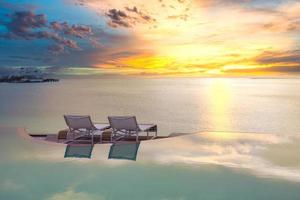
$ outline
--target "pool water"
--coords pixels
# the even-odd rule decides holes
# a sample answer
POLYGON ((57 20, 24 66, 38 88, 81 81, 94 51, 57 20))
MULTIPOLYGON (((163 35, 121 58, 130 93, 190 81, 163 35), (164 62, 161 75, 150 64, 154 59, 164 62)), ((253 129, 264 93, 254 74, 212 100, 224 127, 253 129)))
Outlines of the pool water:
MULTIPOLYGON (((300 174, 299 168, 282 167, 270 161, 264 154, 268 146, 279 145, 276 138, 271 139, 263 136, 255 137, 250 133, 226 133, 229 137, 220 139, 219 135, 224 133, 202 133, 165 139, 141 142, 136 161, 124 159, 108 159, 111 144, 94 145, 91 159, 83 158, 64 158, 66 145, 46 142, 30 138, 23 129, 9 128, 2 127, 0 144, 1 152, 0 176, 1 175, 0 199, 144 199, 299 199, 300 192, 300 174)), ((296 152, 293 156, 297 158, 296 152)))

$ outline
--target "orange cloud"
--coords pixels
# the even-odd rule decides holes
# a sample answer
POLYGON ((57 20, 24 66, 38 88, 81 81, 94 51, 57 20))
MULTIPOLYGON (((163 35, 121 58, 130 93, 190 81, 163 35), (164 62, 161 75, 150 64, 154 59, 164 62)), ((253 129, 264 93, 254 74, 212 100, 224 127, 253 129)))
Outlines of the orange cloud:
MULTIPOLYGON (((84 2, 90 9, 100 11, 106 16, 108 24, 114 23, 118 31, 131 35, 135 41, 127 46, 117 46, 116 49, 136 52, 136 54, 114 58, 112 63, 102 62, 97 63, 98 67, 109 68, 121 73, 159 74, 206 75, 227 75, 239 73, 253 74, 298 73, 297 67, 299 52, 299 34, 300 2, 294 1, 288 1, 280 3, 272 2, 266 2, 260 5, 257 1, 242 1, 242 6, 234 0, 219 1, 209 0, 197 0, 175 1, 168 0, 160 1, 156 0, 140 1, 131 0, 127 1, 108 0, 100 3, 88 0, 84 2), (266 55, 266 52, 294 52, 292 56, 276 54, 266 55), (155 20, 142 19, 143 16, 155 20), (287 59, 285 63, 278 60, 287 59)), ((104 59, 111 60, 108 54, 104 59)))

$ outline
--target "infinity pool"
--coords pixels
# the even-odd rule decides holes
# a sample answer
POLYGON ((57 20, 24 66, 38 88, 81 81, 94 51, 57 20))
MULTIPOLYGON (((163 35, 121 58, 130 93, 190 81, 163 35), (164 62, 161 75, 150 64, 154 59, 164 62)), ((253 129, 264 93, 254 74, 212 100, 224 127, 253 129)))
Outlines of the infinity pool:
POLYGON ((63 199, 300 199, 300 171, 299 166, 294 166, 295 160, 299 159, 297 153, 280 151, 288 147, 293 147, 299 141, 274 135, 251 133, 217 132, 206 132, 158 140, 142 141, 138 149, 136 161, 124 159, 108 159, 111 144, 95 145, 90 159, 84 158, 64 158, 66 145, 45 142, 30 138, 23 128, 2 127, 0 137, 0 199, 48 199, 52 200, 63 199), (280 159, 290 159, 290 166, 282 165, 280 159), (277 151, 275 158, 271 156, 271 151, 277 151))

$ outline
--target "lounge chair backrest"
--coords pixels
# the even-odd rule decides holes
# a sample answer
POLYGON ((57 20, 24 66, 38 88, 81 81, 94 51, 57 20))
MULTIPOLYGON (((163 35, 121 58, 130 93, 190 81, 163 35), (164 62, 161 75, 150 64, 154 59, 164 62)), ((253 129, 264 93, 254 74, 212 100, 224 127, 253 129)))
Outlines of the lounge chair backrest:
POLYGON ((75 130, 82 129, 91 130, 95 129, 95 127, 91 120, 90 116, 86 115, 87 116, 71 115, 64 115, 64 116, 66 123, 70 129, 71 130, 75 130))
POLYGON ((136 118, 135 116, 109 116, 108 118, 111 128, 115 129, 116 130, 120 130, 135 131, 139 130, 139 129, 136 118))

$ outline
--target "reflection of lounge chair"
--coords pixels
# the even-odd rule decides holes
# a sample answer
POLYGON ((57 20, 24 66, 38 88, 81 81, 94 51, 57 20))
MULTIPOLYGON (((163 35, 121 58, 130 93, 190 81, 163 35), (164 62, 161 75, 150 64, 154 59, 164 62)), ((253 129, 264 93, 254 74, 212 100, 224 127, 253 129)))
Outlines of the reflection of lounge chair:
POLYGON ((69 157, 82 158, 91 158, 92 151, 93 149, 93 145, 89 144, 68 144, 66 148, 65 154, 64 156, 65 158, 69 157))
POLYGON ((140 144, 139 142, 133 142, 129 143, 115 143, 111 145, 108 158, 111 159, 121 159, 134 160, 135 162, 137 155, 138 149, 140 144))
POLYGON ((81 138, 85 136, 91 137, 91 143, 94 144, 94 135, 96 134, 100 136, 100 141, 102 144, 102 134, 104 129, 108 127, 108 125, 100 126, 94 125, 91 120, 90 116, 68 115, 64 115, 65 120, 68 127, 69 127, 69 131, 68 134, 72 134, 73 138, 73 140, 69 141, 66 143, 78 141, 77 142, 83 141, 85 142, 88 140, 78 140, 81 138))
POLYGON ((154 132, 155 134, 156 135, 152 137, 156 137, 157 135, 157 126, 154 124, 138 124, 135 116, 109 116, 108 118, 111 128, 112 128, 111 141, 113 140, 113 137, 116 137, 116 140, 120 139, 127 136, 136 136, 136 141, 138 141, 139 133, 142 132, 146 132, 147 134, 147 138, 148 140, 149 132, 154 132))

